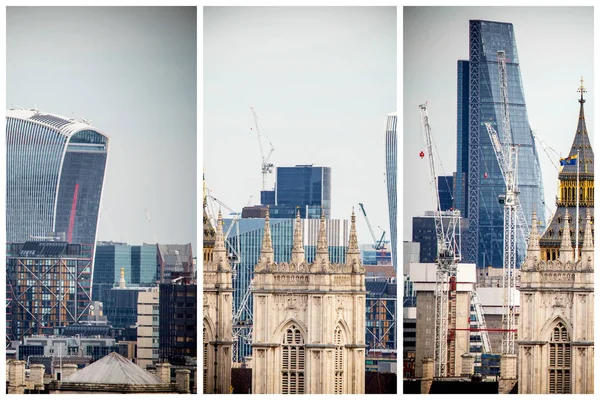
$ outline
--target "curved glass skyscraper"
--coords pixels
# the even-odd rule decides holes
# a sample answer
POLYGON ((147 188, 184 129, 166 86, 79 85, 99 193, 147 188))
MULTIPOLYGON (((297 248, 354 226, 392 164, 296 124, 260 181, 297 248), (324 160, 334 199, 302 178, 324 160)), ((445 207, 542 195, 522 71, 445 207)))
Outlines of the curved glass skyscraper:
POLYGON ((385 149, 386 157, 386 178, 388 198, 389 217, 392 259, 393 266, 397 270, 398 266, 397 261, 398 257, 397 246, 397 195, 398 191, 397 184, 397 173, 398 169, 397 164, 398 159, 397 146, 397 134, 396 130, 397 122, 397 113, 392 113, 387 115, 386 122, 386 145, 385 149))
POLYGON ((33 238, 46 236, 51 232, 64 235, 66 242, 89 245, 94 249, 107 156, 108 137, 93 127, 86 123, 34 110, 13 110, 7 111, 7 167, 6 231, 8 243, 24 242, 33 238))
MULTIPOLYGON (((461 211, 461 215, 469 220, 468 232, 463 241, 463 258, 468 262, 475 262, 478 267, 487 266, 501 267, 503 254, 503 207, 497 199, 505 192, 504 182, 485 124, 490 121, 503 140, 502 120, 497 51, 505 51, 508 83, 509 110, 512 136, 509 141, 518 147, 518 182, 524 214, 530 226, 532 212, 535 206, 539 221, 545 222, 545 206, 543 202, 543 185, 537 152, 528 119, 513 25, 509 23, 475 20, 470 22, 469 61, 458 61, 458 135, 455 207, 461 211)), ((517 232, 517 266, 521 263, 525 253, 525 239, 517 232)), ((539 230, 543 231, 546 226, 540 226, 539 230)))

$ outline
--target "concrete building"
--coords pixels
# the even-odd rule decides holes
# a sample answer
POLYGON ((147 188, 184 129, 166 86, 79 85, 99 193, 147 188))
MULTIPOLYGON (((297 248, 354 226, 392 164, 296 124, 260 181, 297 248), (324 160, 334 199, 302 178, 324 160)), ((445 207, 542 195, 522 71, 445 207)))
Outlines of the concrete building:
MULTIPOLYGON (((582 81, 581 87, 580 110, 576 134, 568 158, 578 157, 573 165, 566 164, 559 174, 560 185, 556 212, 546 231, 540 239, 537 228, 537 214, 533 213, 533 226, 528 244, 526 259, 521 268, 521 320, 518 333, 518 359, 505 360, 507 367, 504 375, 508 386, 513 385, 518 373, 518 393, 531 394, 561 393, 588 394, 594 393, 594 254, 593 231, 594 156, 585 124, 583 95, 585 91, 582 81), (579 223, 579 242, 577 238, 577 211, 584 214, 584 220, 579 223), (556 246, 557 239, 561 244, 556 246)), ((509 387, 499 389, 503 394, 509 387)))
MULTIPOLYGON (((449 317, 448 331, 452 334, 448 335, 447 377, 453 377, 462 375, 462 356, 469 353, 470 347, 469 343, 470 295, 476 281, 475 264, 458 264, 456 279, 450 282, 449 317)), ((435 341, 434 332, 436 320, 435 311, 436 264, 418 264, 410 263, 410 276, 416 296, 416 339, 415 362, 415 377, 420 378, 424 377, 423 360, 434 357, 435 341)))
POLYGON ((364 276, 365 271, 361 263, 353 213, 345 264, 330 263, 324 216, 322 212, 315 261, 309 264, 305 260, 300 218, 297 213, 294 231, 292 254, 289 262, 275 262, 268 215, 265 221, 264 234, 260 258, 254 270, 253 308, 254 324, 252 354, 252 394, 365 394, 365 300, 366 294, 364 276))
POLYGON ((137 302, 137 365, 145 369, 147 365, 158 363, 159 359, 159 288, 155 287, 147 291, 139 292, 137 302))
POLYGON ((190 242, 187 244, 157 244, 157 255, 158 273, 157 273, 160 283, 169 283, 172 279, 176 279, 183 276, 189 276, 194 274, 194 266, 192 246, 190 242))
POLYGON ((214 393, 221 394, 228 393, 231 384, 232 350, 233 343, 232 332, 233 289, 232 282, 232 271, 228 261, 223 232, 223 226, 221 212, 219 211, 216 230, 212 227, 205 211, 204 216, 204 243, 203 288, 203 393, 214 393))

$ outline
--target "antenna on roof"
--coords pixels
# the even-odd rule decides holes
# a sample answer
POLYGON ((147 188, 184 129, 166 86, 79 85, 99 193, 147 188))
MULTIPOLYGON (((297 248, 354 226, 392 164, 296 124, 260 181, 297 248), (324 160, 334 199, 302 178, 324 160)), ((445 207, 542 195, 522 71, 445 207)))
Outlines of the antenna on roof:
POLYGON ((13 108, 14 110, 14 108, 18 108, 22 110, 25 110, 23 107, 15 104, 12 104, 13 108))

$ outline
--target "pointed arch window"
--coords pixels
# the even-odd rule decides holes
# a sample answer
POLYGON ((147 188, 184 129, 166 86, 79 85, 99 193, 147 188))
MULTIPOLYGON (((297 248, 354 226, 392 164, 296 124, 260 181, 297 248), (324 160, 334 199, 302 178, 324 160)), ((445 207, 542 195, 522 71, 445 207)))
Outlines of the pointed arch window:
POLYGON ((552 332, 549 344, 549 393, 571 393, 571 345, 566 326, 561 322, 557 323, 552 332))
POLYGON ((344 380, 344 343, 342 331, 340 326, 338 325, 334 332, 335 357, 334 360, 334 394, 343 394, 344 380))
POLYGON ((304 387, 305 349, 304 342, 301 331, 295 325, 291 325, 285 332, 282 349, 282 365, 281 369, 282 377, 282 394, 304 394, 304 387))

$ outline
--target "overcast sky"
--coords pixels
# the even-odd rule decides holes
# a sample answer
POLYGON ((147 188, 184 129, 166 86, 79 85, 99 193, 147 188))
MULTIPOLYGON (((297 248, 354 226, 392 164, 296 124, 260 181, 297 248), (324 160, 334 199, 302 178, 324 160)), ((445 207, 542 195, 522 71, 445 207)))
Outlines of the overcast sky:
MULTIPOLYGON (((593 147, 594 140, 593 11, 593 7, 404 7, 403 80, 404 136, 403 163, 404 197, 403 240, 412 240, 412 217, 423 215, 424 210, 433 210, 433 200, 429 185, 429 167, 426 158, 421 160, 418 153, 425 150, 418 105, 428 101, 428 111, 434 139, 440 152, 443 169, 438 163, 436 167, 439 175, 450 175, 456 171, 456 144, 457 60, 469 60, 469 19, 481 19, 512 23, 514 27, 522 80, 530 126, 545 144, 564 157, 568 155, 577 128, 579 108, 577 89, 582 75, 587 89, 585 108, 587 128, 593 147)), ((555 208, 558 172, 553 165, 558 165, 558 156, 550 149, 551 160, 536 140, 544 184, 546 203, 553 211, 546 210, 546 217, 550 218, 555 208)))
POLYGON ((158 240, 162 243, 192 243, 196 249, 196 219, 197 69, 196 8, 143 7, 8 7, 7 12, 7 108, 16 105, 57 114, 70 118, 80 115, 111 138, 97 240, 124 241, 134 245, 158 240), (148 209, 152 223, 145 216, 148 209))
MULTIPOLYGON (((259 204, 262 181, 260 148, 249 107, 254 107, 264 131, 275 148, 271 160, 276 166, 293 166, 297 164, 310 164, 332 167, 332 218, 349 218, 353 207, 363 202, 376 235, 382 233, 376 226, 381 226, 389 234, 389 226, 385 172, 385 120, 388 113, 396 111, 397 88, 397 8, 389 7, 205 7, 204 12, 204 171, 211 194, 238 212, 249 203, 259 204)), ((360 243, 372 243, 364 218, 356 208, 358 234, 360 243)), ((268 187, 273 188, 274 174, 268 177, 268 187)))

